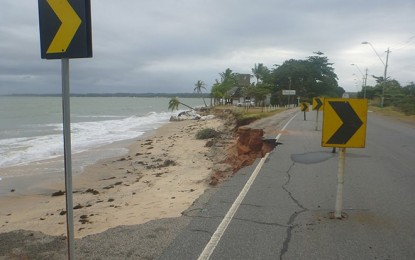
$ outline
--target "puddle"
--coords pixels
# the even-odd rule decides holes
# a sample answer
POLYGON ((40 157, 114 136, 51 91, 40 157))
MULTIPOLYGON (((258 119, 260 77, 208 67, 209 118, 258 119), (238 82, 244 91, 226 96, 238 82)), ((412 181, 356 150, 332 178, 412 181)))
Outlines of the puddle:
POLYGON ((297 163, 307 164, 311 164, 318 163, 325 161, 334 157, 338 155, 337 154, 329 152, 308 152, 310 153, 296 154, 292 154, 291 156, 291 160, 297 163))
MULTIPOLYGON (((337 157, 338 153, 333 153, 329 151, 321 151, 317 152, 312 152, 300 154, 293 154, 291 155, 291 159, 293 162, 305 164, 310 164, 319 163, 325 161, 334 157, 337 157)), ((370 156, 368 155, 346 152, 346 157, 349 158, 369 158, 370 156)))

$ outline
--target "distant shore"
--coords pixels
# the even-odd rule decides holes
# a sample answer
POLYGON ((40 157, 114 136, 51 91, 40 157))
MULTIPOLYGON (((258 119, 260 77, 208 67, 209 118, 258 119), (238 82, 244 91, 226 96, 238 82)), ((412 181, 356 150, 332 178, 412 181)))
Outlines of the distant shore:
MULTIPOLYGON (((223 127, 223 120, 215 118, 207 121, 199 121, 191 120, 176 122, 171 122, 161 127, 145 137, 131 143, 128 154, 124 156, 102 160, 93 165, 87 167, 82 174, 73 177, 73 190, 75 237, 79 238, 91 234, 99 233, 116 226, 141 224, 156 219, 180 216, 182 211, 186 210, 209 186, 209 179, 214 166, 222 156, 218 151, 213 152, 211 147, 205 147, 206 140, 196 140, 195 135, 197 131, 206 128, 212 128, 217 129, 223 127)), ((44 182, 43 190, 51 192, 39 195, 20 195, 11 193, 0 197, 0 233, 21 229, 26 230, 40 231, 49 235, 66 235, 66 214, 64 190, 64 183, 44 182)))
MULTIPOLYGON (((71 93, 71 97, 166 97, 168 98, 172 97, 187 98, 202 98, 200 97, 209 98, 211 93, 153 93, 71 93)), ((40 97, 59 97, 63 94, 59 93, 40 94, 30 93, 21 93, 23 94, 18 94, 0 95, 1 96, 13 96, 17 97, 21 96, 25 97, 29 96, 40 97)))

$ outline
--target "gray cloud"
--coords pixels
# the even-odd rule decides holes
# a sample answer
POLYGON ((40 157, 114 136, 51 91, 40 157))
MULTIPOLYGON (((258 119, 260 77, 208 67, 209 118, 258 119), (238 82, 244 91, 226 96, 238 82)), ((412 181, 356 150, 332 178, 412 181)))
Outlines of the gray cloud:
MULTIPOLYGON (((303 59, 321 50, 331 61, 339 78, 339 85, 349 91, 355 91, 360 88, 360 72, 351 63, 357 64, 361 70, 369 68, 369 74, 382 75, 383 65, 370 47, 360 43, 365 40, 371 42, 383 59, 387 48, 391 48, 388 75, 405 85, 410 81, 414 81, 415 39, 414 18, 415 4, 412 0, 384 1, 304 1, 247 1, 225 0, 132 1, 92 0, 92 29, 94 58, 88 59, 74 59, 70 61, 71 89, 74 93, 109 92, 192 92, 196 80, 204 80, 210 87, 222 71, 229 67, 235 72, 250 73, 254 63, 263 63, 270 68, 275 64, 280 64, 289 59, 303 59)), ((60 93, 60 62, 56 60, 41 60, 37 1, 26 2, 3 0, 0 12, 0 94, 21 93, 60 93)), ((368 84, 375 84, 371 78, 368 84)))

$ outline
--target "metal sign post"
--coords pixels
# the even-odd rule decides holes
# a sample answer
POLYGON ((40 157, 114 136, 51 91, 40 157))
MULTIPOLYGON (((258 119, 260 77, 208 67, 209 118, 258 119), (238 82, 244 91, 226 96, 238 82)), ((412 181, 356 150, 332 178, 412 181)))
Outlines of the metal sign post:
POLYGON ((315 97, 314 99, 313 97, 312 108, 313 110, 317 110, 316 117, 316 126, 315 130, 318 131, 318 123, 319 111, 322 110, 323 110, 324 100, 324 98, 319 97, 315 97))
POLYGON ((69 73, 69 58, 61 58, 62 84, 62 97, 63 119, 64 154, 65 174, 66 203, 67 234, 68 254, 68 259, 74 259, 74 227, 73 218, 72 179, 72 170, 71 147, 71 138, 70 115, 70 96, 69 73))
POLYGON ((304 121, 306 121, 306 112, 310 111, 309 110, 309 103, 305 102, 302 102, 301 105, 301 111, 305 112, 304 113, 304 121))
POLYGON ((318 131, 318 121, 319 109, 317 109, 316 114, 316 126, 315 130, 318 131))
POLYGON ((339 147, 339 156, 337 180, 337 189, 334 216, 335 219, 343 219, 342 211, 343 207, 343 196, 344 176, 345 166, 346 148, 365 148, 367 116, 367 100, 357 99, 335 98, 324 99, 323 129, 322 127, 322 147, 333 147, 333 152, 335 152, 335 147, 339 147))
POLYGON ((320 112, 320 110, 323 110, 324 100, 324 98, 316 97, 314 99, 313 97, 313 102, 312 106, 313 110, 317 110, 316 119, 316 131, 318 131, 318 112, 320 112))
POLYGON ((72 175, 71 144, 70 109, 69 63, 69 58, 88 58, 92 57, 91 11, 90 0, 38 0, 39 12, 39 24, 41 44, 41 59, 61 59, 62 83, 63 132, 64 142, 65 185, 66 195, 67 240, 68 248, 68 259, 75 259, 74 254, 74 223, 73 218, 72 175))
POLYGON ((343 199, 343 194, 344 178, 345 160, 346 152, 346 148, 339 148, 339 160, 338 164, 337 187, 336 199, 334 217, 338 219, 342 219, 343 199))

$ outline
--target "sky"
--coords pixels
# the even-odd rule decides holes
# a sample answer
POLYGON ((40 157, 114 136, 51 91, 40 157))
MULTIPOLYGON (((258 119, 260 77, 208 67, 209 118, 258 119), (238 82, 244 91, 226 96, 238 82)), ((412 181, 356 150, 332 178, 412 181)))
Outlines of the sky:
MULTIPOLYGON (((338 77, 339 86, 350 92, 361 90, 363 73, 368 69, 368 85, 375 85, 372 75, 383 76, 386 60, 386 50, 390 47, 387 76, 398 81, 403 86, 415 81, 415 0, 409 0, 312 0, 293 0, 289 1, 271 0, 168 0, 148 1, 126 0, 91 0, 92 38, 93 58, 70 59, 70 93, 191 93, 199 79, 205 82, 207 91, 227 68, 237 73, 251 74, 255 64, 262 63, 271 69, 289 59, 305 59, 320 50, 329 59, 338 77), (366 41, 372 45, 360 44, 366 41)), ((49 93, 61 93, 61 61, 41 59, 38 0, 2 0, 0 6, 0 95, 30 93, 44 94, 49 93)))

